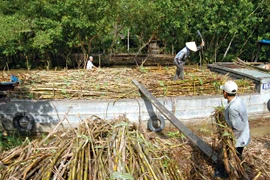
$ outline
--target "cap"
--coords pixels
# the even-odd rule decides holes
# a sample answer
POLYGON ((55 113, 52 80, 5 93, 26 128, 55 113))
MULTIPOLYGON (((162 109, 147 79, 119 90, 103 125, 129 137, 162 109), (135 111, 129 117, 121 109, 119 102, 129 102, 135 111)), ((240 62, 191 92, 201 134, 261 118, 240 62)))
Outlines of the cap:
POLYGON ((196 43, 193 41, 191 42, 186 42, 186 47, 192 51, 196 52, 198 50, 197 47, 196 43))
POLYGON ((228 81, 224 84, 225 85, 220 86, 220 90, 221 89, 230 94, 236 94, 238 89, 238 86, 234 81, 230 80, 228 81))

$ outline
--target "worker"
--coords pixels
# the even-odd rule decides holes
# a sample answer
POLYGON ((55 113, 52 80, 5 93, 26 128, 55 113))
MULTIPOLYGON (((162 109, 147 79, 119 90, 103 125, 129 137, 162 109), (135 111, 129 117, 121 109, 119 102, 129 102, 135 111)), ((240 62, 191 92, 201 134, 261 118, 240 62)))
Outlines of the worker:
POLYGON ((185 63, 185 59, 189 56, 190 52, 191 51, 196 52, 202 48, 205 44, 203 40, 201 44, 201 45, 197 47, 195 42, 193 41, 191 42, 186 42, 186 46, 178 52, 174 59, 174 61, 177 67, 176 72, 176 73, 173 79, 174 81, 178 79, 180 77, 183 81, 184 77, 184 68, 183 68, 185 63))
POLYGON ((242 159, 242 154, 244 147, 248 145, 250 141, 250 132, 248 118, 246 106, 242 99, 238 96, 236 96, 237 91, 238 87, 236 83, 234 81, 230 80, 225 83, 225 84, 220 87, 223 91, 223 95, 225 99, 227 99, 228 104, 226 105, 224 116, 227 123, 232 129, 233 130, 236 143, 235 145, 236 147, 237 154, 240 159, 242 159))
POLYGON ((93 56, 89 56, 89 61, 88 59, 86 69, 89 70, 93 69, 94 68, 98 68, 93 64, 92 60, 93 62, 93 56))
MULTIPOLYGON (((223 95, 226 100, 227 98, 227 103, 228 103, 225 108, 224 115, 225 120, 230 128, 232 128, 235 141, 235 146, 237 155, 242 162, 242 156, 244 148, 245 147, 250 143, 250 131, 249 127, 248 116, 246 106, 242 99, 238 96, 235 94, 237 94, 238 86, 234 81, 230 80, 220 87, 223 91, 223 95)), ((215 173, 216 176, 221 173, 222 170, 218 169, 215 173)))

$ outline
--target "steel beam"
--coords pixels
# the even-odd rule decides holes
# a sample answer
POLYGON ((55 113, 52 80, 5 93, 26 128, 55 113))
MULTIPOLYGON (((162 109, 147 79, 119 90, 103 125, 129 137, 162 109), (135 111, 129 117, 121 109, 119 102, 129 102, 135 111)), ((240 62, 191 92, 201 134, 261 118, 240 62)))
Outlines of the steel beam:
POLYGON ((215 162, 217 162, 217 154, 210 146, 197 136, 179 120, 168 110, 148 91, 145 87, 136 80, 132 80, 133 82, 144 96, 164 115, 176 128, 180 131, 194 144, 203 152, 210 158, 215 162))

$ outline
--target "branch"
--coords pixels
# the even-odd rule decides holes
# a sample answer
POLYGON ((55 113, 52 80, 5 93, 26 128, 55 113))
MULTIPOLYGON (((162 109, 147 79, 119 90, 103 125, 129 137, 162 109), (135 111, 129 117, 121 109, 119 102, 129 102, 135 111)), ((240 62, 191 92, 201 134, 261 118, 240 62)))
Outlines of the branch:
POLYGON ((225 58, 228 52, 235 37, 235 34, 237 33, 234 33, 232 38, 231 39, 229 44, 225 52, 222 60, 225 58))
MULTIPOLYGON (((154 38, 154 34, 152 34, 152 35, 146 43, 143 43, 143 44, 140 48, 136 54, 134 58, 135 61, 137 66, 139 66, 139 65, 136 58, 137 58, 137 57, 141 52, 141 50, 145 48, 152 40, 154 38)), ((143 62, 144 63, 146 60, 143 62)))

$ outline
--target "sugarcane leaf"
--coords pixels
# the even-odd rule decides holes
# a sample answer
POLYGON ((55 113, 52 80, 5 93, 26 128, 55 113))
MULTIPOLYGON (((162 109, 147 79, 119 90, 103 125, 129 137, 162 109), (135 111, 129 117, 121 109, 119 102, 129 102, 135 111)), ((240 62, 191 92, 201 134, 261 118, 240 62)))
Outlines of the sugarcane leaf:
POLYGON ((200 85, 203 85, 203 80, 200 78, 198 78, 198 79, 200 83, 200 85))
POLYGON ((67 91, 66 89, 62 89, 61 91, 64 95, 65 93, 66 95, 67 91))
POLYGON ((80 135, 79 133, 78 138, 81 138, 87 140, 91 142, 92 140, 90 136, 82 135, 80 135))
POLYGON ((224 137, 227 136, 231 136, 231 134, 229 132, 225 131, 224 132, 222 136, 224 137))
POLYGON ((167 133, 169 137, 173 138, 174 136, 174 138, 179 136, 179 131, 175 131, 177 132, 169 132, 167 133))
POLYGON ((112 179, 119 179, 117 178, 128 180, 134 180, 133 176, 131 174, 118 172, 113 172, 112 177, 112 179))
POLYGON ((119 123, 113 126, 113 127, 117 128, 115 127, 128 126, 128 123, 124 122, 120 123, 119 123))
POLYGON ((160 86, 164 86, 164 81, 158 81, 160 85, 160 86))

